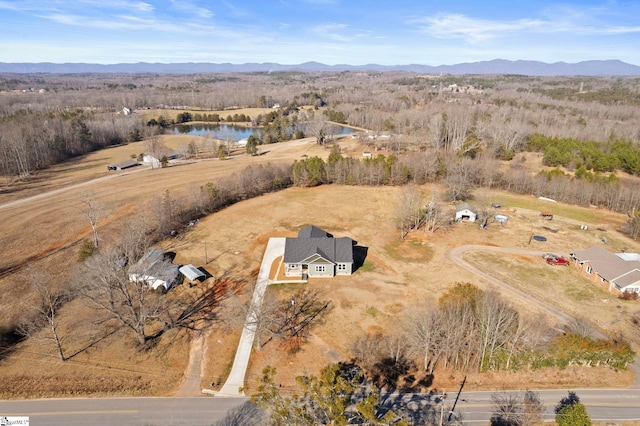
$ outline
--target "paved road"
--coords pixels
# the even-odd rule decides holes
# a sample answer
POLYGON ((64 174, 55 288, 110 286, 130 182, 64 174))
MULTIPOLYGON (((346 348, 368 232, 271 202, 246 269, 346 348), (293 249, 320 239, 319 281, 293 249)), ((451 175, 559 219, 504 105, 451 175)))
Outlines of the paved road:
POLYGON ((133 425, 210 425, 223 418, 229 410, 245 402, 247 398, 228 398, 206 397, 184 398, 93 398, 32 400, 14 401, 0 401, 0 416, 28 416, 31 425, 63 426, 81 426, 90 425, 94 426, 133 425))
POLYGON ((28 197, 16 200, 0 205, 0 210, 3 209, 8 208, 27 203, 41 199, 46 198, 74 189, 90 185, 123 176, 152 169, 148 166, 144 167, 129 171, 116 173, 79 183, 63 187, 58 189, 28 197))
POLYGON ((250 307, 236 352, 232 368, 230 373, 225 383, 218 394, 225 395, 244 395, 243 389, 246 372, 254 341, 257 324, 257 314, 260 310, 266 289, 269 283, 269 276, 272 265, 276 258, 284 254, 285 238, 270 238, 265 251, 252 298, 250 307))
MULTIPOLYGON (((223 418, 229 410, 244 403, 247 399, 239 397, 197 397, 193 398, 91 398, 12 401, 0 401, 0 416, 29 416, 31 425, 41 424, 51 426, 80 426, 89 425, 100 426, 123 425, 210 425, 223 418)), ((593 421, 640 421, 640 390, 618 389, 574 389, 593 421)), ((462 414, 462 422, 466 425, 487 425, 494 408, 490 398, 494 392, 465 392, 461 396, 455 411, 462 414)), ((433 395, 423 394, 403 394, 400 399, 402 404, 409 404, 417 414, 425 412, 424 407, 440 408, 433 395)), ((567 394, 567 390, 542 390, 537 392, 544 404, 546 421, 555 418, 554 407, 567 394)), ((446 415, 451 408, 456 396, 454 392, 450 392, 444 402, 443 410, 446 415)), ((387 400, 398 403, 398 395, 392 395, 387 400)))
MULTIPOLYGON (((640 390, 618 389, 574 389, 575 392, 587 409, 589 415, 593 421, 640 421, 640 390)), ((495 408, 491 400, 494 392, 490 391, 462 392, 456 408, 456 414, 462 414, 462 422, 466 425, 487 425, 495 408)), ((446 418, 454 402, 456 395, 455 391, 448 394, 442 406, 439 402, 439 395, 413 394, 402 394, 399 405, 409 404, 413 411, 423 415, 427 411, 422 407, 430 407, 440 413, 441 408, 446 418)), ((535 392, 540 396, 544 409, 544 419, 551 422, 555 417, 554 409, 561 399, 567 396, 568 390, 540 390, 535 392)), ((396 395, 392 395, 388 400, 398 403, 395 399, 396 395)), ((522 392, 517 393, 522 396, 522 392)))

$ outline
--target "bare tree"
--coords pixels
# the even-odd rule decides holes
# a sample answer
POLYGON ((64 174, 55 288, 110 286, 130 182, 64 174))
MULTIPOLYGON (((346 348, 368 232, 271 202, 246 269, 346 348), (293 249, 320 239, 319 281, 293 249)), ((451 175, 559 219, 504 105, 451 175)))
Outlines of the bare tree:
POLYGON ((495 208, 486 199, 482 198, 478 198, 475 202, 475 206, 478 214, 479 222, 479 227, 483 229, 487 228, 487 226, 495 220, 495 208))
POLYGON ((145 149, 147 153, 154 158, 151 162, 152 168, 157 168, 160 164, 160 160, 167 149, 164 143, 157 132, 157 128, 156 130, 155 127, 149 127, 149 133, 145 141, 145 149))
POLYGON ((462 158, 452 160, 447 166, 447 170, 444 182, 447 187, 447 192, 448 198, 452 201, 456 201, 468 199, 474 186, 474 162, 469 158, 464 157, 462 158))
POLYGON ((567 325, 566 327, 568 332, 582 337, 593 337, 594 333, 594 329, 587 319, 583 318, 573 317, 567 325))
POLYGON ((544 407, 539 394, 536 392, 530 390, 526 390, 523 397, 523 425, 526 426, 535 425, 540 423, 543 421, 544 407))
POLYGON ((428 374, 433 374, 433 373, 440 359, 441 325, 441 319, 438 311, 433 302, 428 301, 419 308, 414 308, 408 315, 406 322, 406 332, 414 353, 422 358, 422 370, 428 374))
POLYGON ((404 239, 411 231, 419 229, 425 222, 424 196, 420 190, 414 186, 410 185, 402 191, 400 199, 396 209, 396 216, 402 239, 404 239))
POLYGON ((308 336, 313 326, 321 322, 329 310, 330 301, 322 298, 322 291, 315 289, 304 289, 295 293, 287 299, 279 300, 271 292, 267 292, 259 307, 252 303, 247 308, 251 317, 255 321, 257 350, 261 350, 262 346, 275 338, 288 343, 291 350, 296 350, 308 336), (269 335, 265 342, 263 335, 269 335))
POLYGON ((431 190, 431 197, 429 201, 425 206, 424 217, 424 229, 425 233, 434 233, 444 225, 446 224, 448 220, 447 215, 443 213, 441 204, 437 200, 434 190, 431 190))
POLYGON ((89 221, 92 229, 93 236, 93 240, 94 248, 98 248, 99 244, 99 240, 97 224, 101 217, 104 211, 103 206, 96 202, 94 198, 90 194, 86 194, 82 196, 81 201, 84 204, 83 213, 89 221))
POLYGON ((478 333, 477 337, 480 343, 479 364, 478 368, 480 372, 485 368, 490 368, 493 361, 493 358, 498 349, 505 347, 511 339, 511 334, 518 321, 518 313, 505 302, 499 296, 495 290, 490 290, 484 292, 476 308, 478 320, 478 333))
POLYGON ((133 332, 139 344, 144 344, 152 334, 153 326, 164 326, 162 315, 166 309, 164 299, 156 292, 152 291, 144 280, 131 281, 126 269, 122 264, 123 253, 118 249, 103 250, 85 261, 85 271, 84 284, 80 287, 81 295, 91 302, 103 316, 101 322, 106 323, 111 321, 133 332))
POLYGON ((35 290, 35 299, 29 305, 32 311, 31 315, 27 316, 19 326, 18 331, 22 334, 29 337, 33 337, 42 336, 39 332, 42 328, 47 327, 50 331, 44 334, 44 339, 52 341, 55 345, 60 360, 64 362, 67 358, 64 352, 63 345, 64 337, 60 334, 58 314, 63 305, 73 297, 67 289, 63 290, 52 288, 51 284, 44 274, 41 272, 30 271, 29 276, 32 288, 35 290))

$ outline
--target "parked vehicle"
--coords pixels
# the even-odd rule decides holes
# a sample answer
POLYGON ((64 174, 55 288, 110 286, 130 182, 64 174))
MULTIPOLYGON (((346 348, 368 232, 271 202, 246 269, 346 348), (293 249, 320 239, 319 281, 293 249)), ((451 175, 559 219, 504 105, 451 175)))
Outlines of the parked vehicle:
POLYGON ((570 263, 570 261, 561 256, 551 258, 547 258, 546 261, 549 265, 559 265, 568 266, 570 263))
POLYGON ((541 256, 545 259, 554 258, 558 257, 558 256, 552 253, 545 253, 541 256))

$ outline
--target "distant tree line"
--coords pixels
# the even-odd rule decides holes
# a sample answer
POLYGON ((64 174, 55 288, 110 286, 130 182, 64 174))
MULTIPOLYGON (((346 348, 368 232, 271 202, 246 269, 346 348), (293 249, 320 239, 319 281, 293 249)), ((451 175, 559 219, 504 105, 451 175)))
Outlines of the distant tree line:
POLYGON ((568 168, 581 170, 582 172, 591 171, 598 173, 622 170, 630 174, 640 175, 640 147, 628 141, 617 140, 612 142, 580 141, 574 138, 564 138, 550 137, 537 133, 529 136, 527 142, 527 150, 544 153, 543 161, 546 166, 562 166, 568 168))
POLYGON ((640 184, 620 180, 614 175, 603 176, 598 174, 571 175, 558 169, 533 175, 526 170, 520 161, 512 161, 507 169, 500 169, 498 160, 490 156, 480 155, 474 159, 456 156, 447 156, 435 151, 427 151, 420 153, 378 154, 368 158, 358 158, 342 156, 338 145, 334 145, 326 161, 318 157, 305 158, 294 162, 292 179, 295 186, 306 187, 326 184, 367 185, 390 185, 441 183, 447 188, 446 195, 451 200, 462 200, 470 198, 474 188, 481 187, 507 190, 515 193, 549 197, 559 201, 585 206, 594 205, 627 214, 640 204, 640 184))
POLYGON ((78 109, 47 112, 35 112, 24 110, 0 118, 0 174, 6 176, 16 176, 25 177, 37 170, 43 169, 60 162, 105 147, 143 139, 141 122, 134 118, 122 116, 112 116, 108 121, 102 116, 78 109))

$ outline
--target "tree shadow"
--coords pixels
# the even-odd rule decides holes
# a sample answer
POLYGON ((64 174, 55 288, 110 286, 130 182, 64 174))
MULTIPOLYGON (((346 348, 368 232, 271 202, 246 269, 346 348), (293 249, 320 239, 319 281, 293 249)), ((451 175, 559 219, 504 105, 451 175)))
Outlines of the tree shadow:
POLYGON ((363 266, 367 256, 368 252, 368 247, 355 245, 353 248, 353 259, 354 257, 353 272, 354 273, 363 266))
POLYGON ((123 327, 115 327, 110 330, 106 331, 105 333, 98 337, 93 339, 87 344, 83 347, 79 349, 75 352, 69 355, 65 356, 65 360, 69 360, 86 351, 95 346, 99 343, 104 340, 108 337, 114 334, 123 327))
POLYGON ((456 423, 447 422, 447 417, 443 411, 447 411, 448 407, 445 408, 442 395, 434 391, 427 393, 400 393, 389 391, 382 394, 382 402, 379 415, 383 415, 387 411, 391 410, 400 415, 411 424, 421 425, 454 424, 456 423), (442 416, 443 418, 443 423, 439 423, 442 416))
POLYGON ((21 334, 14 328, 0 328, 0 362, 15 352, 15 346, 26 338, 21 334))

